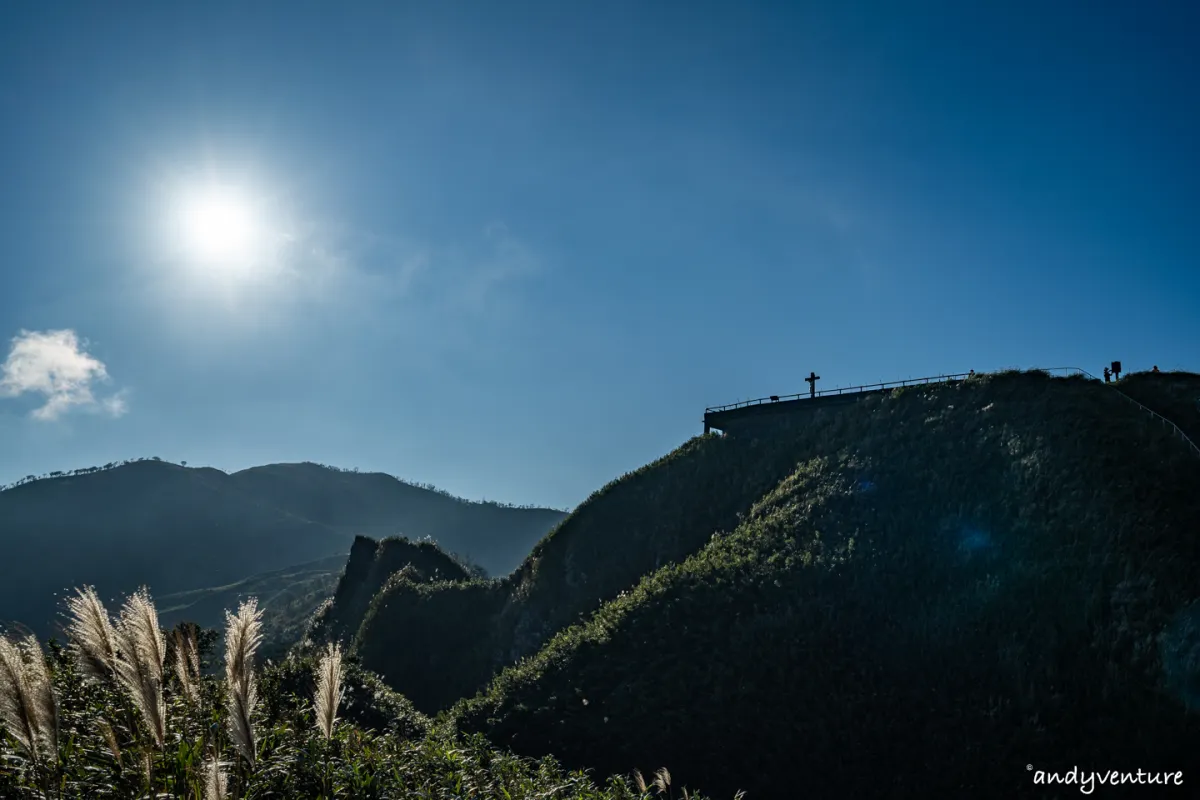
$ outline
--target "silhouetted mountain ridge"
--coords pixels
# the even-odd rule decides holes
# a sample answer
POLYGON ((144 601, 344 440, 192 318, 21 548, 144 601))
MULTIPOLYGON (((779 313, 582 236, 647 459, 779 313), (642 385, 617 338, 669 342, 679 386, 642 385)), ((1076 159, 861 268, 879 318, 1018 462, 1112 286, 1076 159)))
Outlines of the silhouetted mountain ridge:
POLYGON ((363 530, 437 540, 444 549, 465 555, 494 574, 511 570, 545 532, 564 516, 564 512, 468 502, 433 489, 409 484, 382 474, 366 474, 309 464, 274 464, 228 474, 209 467, 188 467, 154 459, 142 459, 24 481, 0 492, 0 550, 21 569, 8 570, 0 589, 0 620, 19 619, 44 635, 51 632, 58 601, 54 596, 79 585, 92 584, 108 599, 146 584, 158 596, 231 584, 251 576, 349 552, 354 535, 363 530))
POLYGON ((412 484, 383 473, 367 473, 339 470, 307 462, 265 465, 244 470, 229 475, 243 491, 288 509, 304 518, 344 533, 380 538, 401 534, 413 540, 431 535, 443 550, 460 554, 483 566, 490 574, 501 575, 512 571, 544 533, 566 516, 566 512, 553 509, 511 506, 493 502, 464 500, 429 486, 412 484))

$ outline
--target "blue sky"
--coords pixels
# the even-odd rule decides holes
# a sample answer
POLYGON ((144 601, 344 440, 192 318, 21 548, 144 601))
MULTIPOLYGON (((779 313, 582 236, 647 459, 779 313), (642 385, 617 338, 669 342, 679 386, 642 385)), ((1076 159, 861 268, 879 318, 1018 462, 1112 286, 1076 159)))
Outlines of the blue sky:
POLYGON ((1197 16, 1185 4, 580 2, 5 4, 0 12, 0 358, 0 480, 147 455, 232 470, 275 461, 309 460, 387 472, 473 498, 571 507, 612 478, 654 459, 700 431, 704 406, 806 389, 801 377, 816 369, 824 388, 974 369, 1069 365, 1200 370, 1200 240, 1197 16), (180 232, 187 199, 219 185, 252 215, 254 247, 216 262, 180 232))

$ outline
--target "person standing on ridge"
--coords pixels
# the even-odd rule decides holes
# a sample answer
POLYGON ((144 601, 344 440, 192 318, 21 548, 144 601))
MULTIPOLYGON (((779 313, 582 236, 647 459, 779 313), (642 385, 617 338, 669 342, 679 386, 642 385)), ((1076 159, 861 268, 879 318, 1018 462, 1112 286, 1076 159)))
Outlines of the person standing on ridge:
POLYGON ((1110 368, 1106 366, 1103 371, 1104 381, 1106 384, 1110 382, 1110 368))

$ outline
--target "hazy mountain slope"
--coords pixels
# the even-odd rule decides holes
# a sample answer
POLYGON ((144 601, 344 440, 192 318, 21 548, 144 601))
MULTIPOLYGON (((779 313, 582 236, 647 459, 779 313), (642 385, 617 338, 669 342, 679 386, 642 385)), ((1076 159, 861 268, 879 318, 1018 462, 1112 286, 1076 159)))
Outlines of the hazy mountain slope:
POLYGON ((758 797, 793 797, 799 780, 805 797, 888 796, 1047 796, 1028 770, 1183 769, 1200 745, 1200 536, 1200 460, 1116 393, 1096 382, 1003 373, 952 387, 909 390, 832 413, 820 412, 764 425, 758 432, 812 452, 756 504, 743 523, 683 562, 659 569, 587 621, 561 632, 535 656, 501 674, 484 694, 455 707, 457 724, 530 755, 546 753, 599 770, 668 764, 678 779, 718 796, 743 787, 758 797))
MULTIPOLYGON (((473 503, 380 475, 362 475, 309 464, 265 466, 230 475, 211 468, 187 468, 154 459, 23 483, 0 493, 0 549, 20 566, 0 581, 0 621, 18 619, 49 635, 62 592, 83 583, 94 583, 105 598, 113 598, 146 583, 157 596, 202 589, 201 594, 170 601, 193 606, 191 613, 204 616, 227 602, 216 589, 242 581, 262 582, 255 590, 273 594, 289 590, 286 629, 297 632, 303 627, 300 619, 323 601, 309 577, 298 572, 266 578, 259 575, 339 554, 344 560, 358 528, 407 530, 445 542, 447 549, 479 555, 487 569, 509 569, 563 516, 563 512, 473 503), (280 582, 296 581, 290 590, 280 582)), ((369 603, 369 596, 362 601, 360 617, 369 603)))
POLYGON ((332 595, 345 565, 345 556, 338 555, 256 575, 225 585, 162 595, 156 597, 161 623, 167 629, 182 621, 194 622, 204 628, 223 629, 226 610, 237 607, 246 598, 257 597, 263 613, 263 644, 261 650, 265 658, 278 658, 293 643, 301 638, 317 608, 332 595))
POLYGON ((323 525, 297 517, 240 491, 221 473, 197 471, 159 461, 143 461, 89 474, 34 482, 0 493, 0 547, 15 566, 0 584, 0 618, 21 620, 42 633, 50 633, 50 623, 57 610, 55 593, 92 582, 106 599, 148 583, 155 595, 232 582, 253 574, 348 551, 352 538, 323 525))
POLYGON ((444 550, 462 554, 494 575, 508 574, 526 556, 537 541, 567 514, 553 509, 507 507, 492 503, 469 502, 429 488, 415 486, 384 474, 342 471, 310 463, 270 465, 248 469, 229 476, 234 485, 246 492, 310 520, 346 532, 379 538, 401 535, 413 540, 432 536, 444 550))

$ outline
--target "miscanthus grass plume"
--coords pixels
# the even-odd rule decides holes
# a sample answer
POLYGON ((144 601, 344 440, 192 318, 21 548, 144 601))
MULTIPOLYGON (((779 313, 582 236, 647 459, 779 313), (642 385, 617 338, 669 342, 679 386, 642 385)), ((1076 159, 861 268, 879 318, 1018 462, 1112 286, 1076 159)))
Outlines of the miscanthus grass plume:
POLYGON ((58 731, 57 706, 43 651, 35 636, 30 635, 16 642, 4 637, 0 639, 0 723, 36 766, 57 759, 58 731))
POLYGON ((226 800, 228 796, 228 777, 222 768, 218 758, 214 757, 206 762, 204 768, 205 783, 204 800, 226 800))
POLYGON ((145 588, 128 597, 115 624, 92 586, 84 586, 67 600, 67 632, 82 673, 93 682, 110 681, 129 698, 144 722, 155 745, 162 748, 166 737, 166 710, 163 692, 164 682, 165 639, 159 626, 156 608, 145 588))
POLYGON ((314 710, 319 730, 327 740, 332 738, 337 715, 337 711, 343 695, 342 651, 339 644, 327 644, 327 646, 318 663, 316 688, 314 700, 314 710))
POLYGON ((667 768, 663 767, 656 771, 653 785, 659 794, 669 792, 671 784, 671 774, 667 768))
POLYGON ((76 590, 76 596, 67 599, 67 621, 66 632, 79 659, 80 667, 84 674, 95 679, 111 678, 117 657, 116 648, 116 635, 107 610, 91 585, 76 590))
POLYGON ((249 765, 254 766, 256 745, 253 715, 258 699, 256 678, 253 666, 253 657, 262 640, 261 623, 261 611, 257 608, 257 598, 251 598, 241 604, 236 614, 226 613, 226 679, 228 695, 228 726, 231 739, 239 753, 249 765))
POLYGON ((115 662, 116 675, 145 722, 157 747, 164 747, 166 733, 166 711, 163 693, 165 652, 165 638, 159 626, 156 609, 147 591, 143 589, 130 596, 123 607, 118 621, 114 628, 118 657, 115 662))
POLYGON ((174 668, 184 694, 188 701, 194 704, 199 702, 199 693, 198 684, 200 677, 200 671, 197 642, 195 628, 189 625, 186 629, 186 633, 178 627, 174 632, 174 668))

